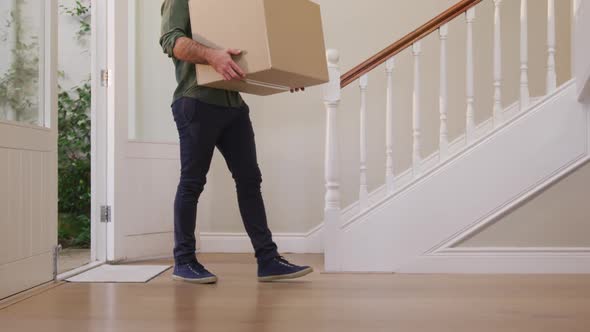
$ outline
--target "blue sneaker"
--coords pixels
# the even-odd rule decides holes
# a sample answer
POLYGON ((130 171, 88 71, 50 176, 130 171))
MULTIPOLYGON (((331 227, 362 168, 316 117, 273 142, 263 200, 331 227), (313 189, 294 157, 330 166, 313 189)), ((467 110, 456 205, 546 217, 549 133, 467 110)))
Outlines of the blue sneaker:
POLYGON ((179 280, 192 283, 203 284, 211 284, 217 282, 217 277, 206 269, 203 265, 195 261, 190 263, 175 265, 173 274, 172 278, 175 280, 179 280))
POLYGON ((306 266, 299 266, 289 263, 282 255, 274 258, 258 263, 258 280, 261 282, 266 282, 278 280, 293 279, 301 277, 313 272, 313 268, 306 266))

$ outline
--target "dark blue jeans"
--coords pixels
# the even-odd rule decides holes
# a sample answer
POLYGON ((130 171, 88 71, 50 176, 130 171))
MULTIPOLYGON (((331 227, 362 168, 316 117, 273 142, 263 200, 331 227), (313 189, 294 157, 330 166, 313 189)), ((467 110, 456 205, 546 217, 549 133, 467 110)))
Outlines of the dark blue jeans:
POLYGON ((181 98, 173 104, 172 111, 179 134, 180 144, 181 174, 174 205, 174 213, 175 239, 174 256, 177 264, 183 264, 195 260, 195 231, 198 200, 204 188, 215 147, 221 152, 235 181, 240 212, 243 223, 255 250, 256 257, 261 261, 278 256, 277 247, 273 241, 271 232, 268 227, 261 189, 262 176, 257 161, 255 139, 248 107, 232 108, 211 105, 192 98, 181 98))

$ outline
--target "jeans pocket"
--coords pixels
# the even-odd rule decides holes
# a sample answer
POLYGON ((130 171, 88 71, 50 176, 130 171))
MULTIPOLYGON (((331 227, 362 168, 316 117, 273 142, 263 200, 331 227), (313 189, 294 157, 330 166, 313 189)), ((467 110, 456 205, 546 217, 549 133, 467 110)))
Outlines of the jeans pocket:
POLYGON ((182 98, 173 104, 172 109, 173 116, 176 123, 178 129, 184 128, 190 125, 192 121, 197 110, 196 103, 191 101, 189 98, 182 98))

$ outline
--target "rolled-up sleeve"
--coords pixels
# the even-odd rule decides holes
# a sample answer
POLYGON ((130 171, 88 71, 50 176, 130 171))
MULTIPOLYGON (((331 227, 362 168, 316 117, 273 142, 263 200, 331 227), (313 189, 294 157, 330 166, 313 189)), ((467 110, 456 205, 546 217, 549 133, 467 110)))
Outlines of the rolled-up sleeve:
POLYGON ((165 0, 162 6, 161 12, 162 16, 160 44, 164 52, 170 57, 174 57, 174 47, 177 40, 181 37, 190 37, 190 18, 189 13, 188 0, 165 0))

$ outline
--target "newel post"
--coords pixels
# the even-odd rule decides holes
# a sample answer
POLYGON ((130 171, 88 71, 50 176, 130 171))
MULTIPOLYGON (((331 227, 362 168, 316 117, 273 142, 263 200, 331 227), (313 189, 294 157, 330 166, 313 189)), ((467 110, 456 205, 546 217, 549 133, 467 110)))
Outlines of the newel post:
POLYGON ((340 192, 339 153, 338 142, 337 113, 341 98, 341 85, 339 66, 339 56, 338 51, 331 49, 327 51, 328 66, 330 81, 324 87, 324 102, 327 114, 326 125, 325 168, 325 187, 326 187, 323 231, 324 241, 325 271, 341 271, 341 266, 340 253, 341 213, 340 192))

